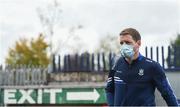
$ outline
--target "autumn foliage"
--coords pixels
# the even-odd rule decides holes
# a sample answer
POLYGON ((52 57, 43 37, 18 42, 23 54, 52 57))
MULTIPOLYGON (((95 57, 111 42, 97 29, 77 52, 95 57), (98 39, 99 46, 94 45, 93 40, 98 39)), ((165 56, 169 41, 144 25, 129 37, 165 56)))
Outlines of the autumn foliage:
POLYGON ((9 49, 9 52, 7 57, 6 58, 6 64, 13 65, 22 65, 20 64, 31 66, 46 66, 48 65, 50 60, 47 54, 47 49, 49 45, 45 42, 45 39, 43 35, 41 34, 40 33, 37 39, 34 39, 28 40, 24 38, 19 40, 20 41, 17 41, 14 47, 9 49))

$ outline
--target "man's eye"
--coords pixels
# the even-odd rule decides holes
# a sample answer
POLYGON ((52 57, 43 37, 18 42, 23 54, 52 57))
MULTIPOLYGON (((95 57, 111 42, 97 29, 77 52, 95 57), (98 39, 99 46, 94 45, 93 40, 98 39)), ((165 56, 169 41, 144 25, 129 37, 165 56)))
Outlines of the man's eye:
POLYGON ((126 42, 126 44, 130 44, 130 42, 126 42))
POLYGON ((131 42, 126 42, 126 44, 131 44, 131 42))
POLYGON ((122 43, 124 42, 120 42, 120 45, 124 44, 122 43))

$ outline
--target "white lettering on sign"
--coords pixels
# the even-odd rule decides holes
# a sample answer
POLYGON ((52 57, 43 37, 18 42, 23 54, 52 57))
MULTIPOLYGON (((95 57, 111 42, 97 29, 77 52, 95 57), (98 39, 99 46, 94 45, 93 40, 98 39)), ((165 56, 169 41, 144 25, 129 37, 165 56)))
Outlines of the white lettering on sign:
POLYGON ((42 98, 43 96, 42 89, 39 89, 38 91, 38 95, 37 102, 38 104, 42 104, 42 98))
POLYGON ((16 104, 17 102, 15 96, 16 90, 14 89, 6 89, 8 90, 4 90, 4 103, 7 104, 16 104))
POLYGON ((19 91, 22 95, 22 96, 18 102, 18 104, 22 104, 23 103, 27 100, 30 104, 35 104, 36 102, 32 99, 31 94, 33 91, 32 89, 26 91, 24 90, 19 90, 19 91))
POLYGON ((58 93, 62 92, 62 89, 44 89, 44 92, 49 93, 50 93, 50 104, 55 104, 56 102, 56 93, 58 93))
POLYGON ((38 89, 37 91, 37 95, 34 97, 37 97, 37 100, 33 99, 32 97, 32 93, 36 91, 37 90, 30 89, 26 90, 20 89, 7 89, 5 90, 4 91, 4 104, 23 104, 27 102, 30 104, 34 104, 39 103, 37 104, 42 104, 43 100, 43 95, 44 93, 48 93, 49 94, 48 98, 50 99, 50 104, 54 104, 56 103, 56 99, 57 93, 61 93, 62 91, 62 89, 38 89), (18 94, 23 95, 19 98, 20 97, 16 97, 20 95, 18 94))

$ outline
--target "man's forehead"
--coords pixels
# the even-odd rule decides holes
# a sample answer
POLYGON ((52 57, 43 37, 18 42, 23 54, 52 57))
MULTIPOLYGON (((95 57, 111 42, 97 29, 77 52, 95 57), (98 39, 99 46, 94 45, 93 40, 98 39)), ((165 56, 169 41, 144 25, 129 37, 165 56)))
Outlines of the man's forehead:
POLYGON ((126 35, 122 35, 120 36, 120 40, 133 40, 132 36, 128 34, 126 35))

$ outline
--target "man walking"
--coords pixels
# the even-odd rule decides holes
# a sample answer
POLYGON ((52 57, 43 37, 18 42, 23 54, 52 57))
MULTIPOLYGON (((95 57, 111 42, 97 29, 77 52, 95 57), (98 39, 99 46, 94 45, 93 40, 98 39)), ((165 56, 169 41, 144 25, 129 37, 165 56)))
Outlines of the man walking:
POLYGON ((178 106, 177 100, 167 79, 162 67, 161 68, 160 64, 154 61, 143 56, 139 53, 139 49, 141 45, 141 37, 139 33, 136 29, 130 28, 125 28, 120 34, 120 46, 121 44, 120 52, 122 57, 117 60, 110 71, 108 78, 106 89, 106 94, 109 106, 155 106, 155 88, 157 88, 166 102, 168 106, 178 106))

